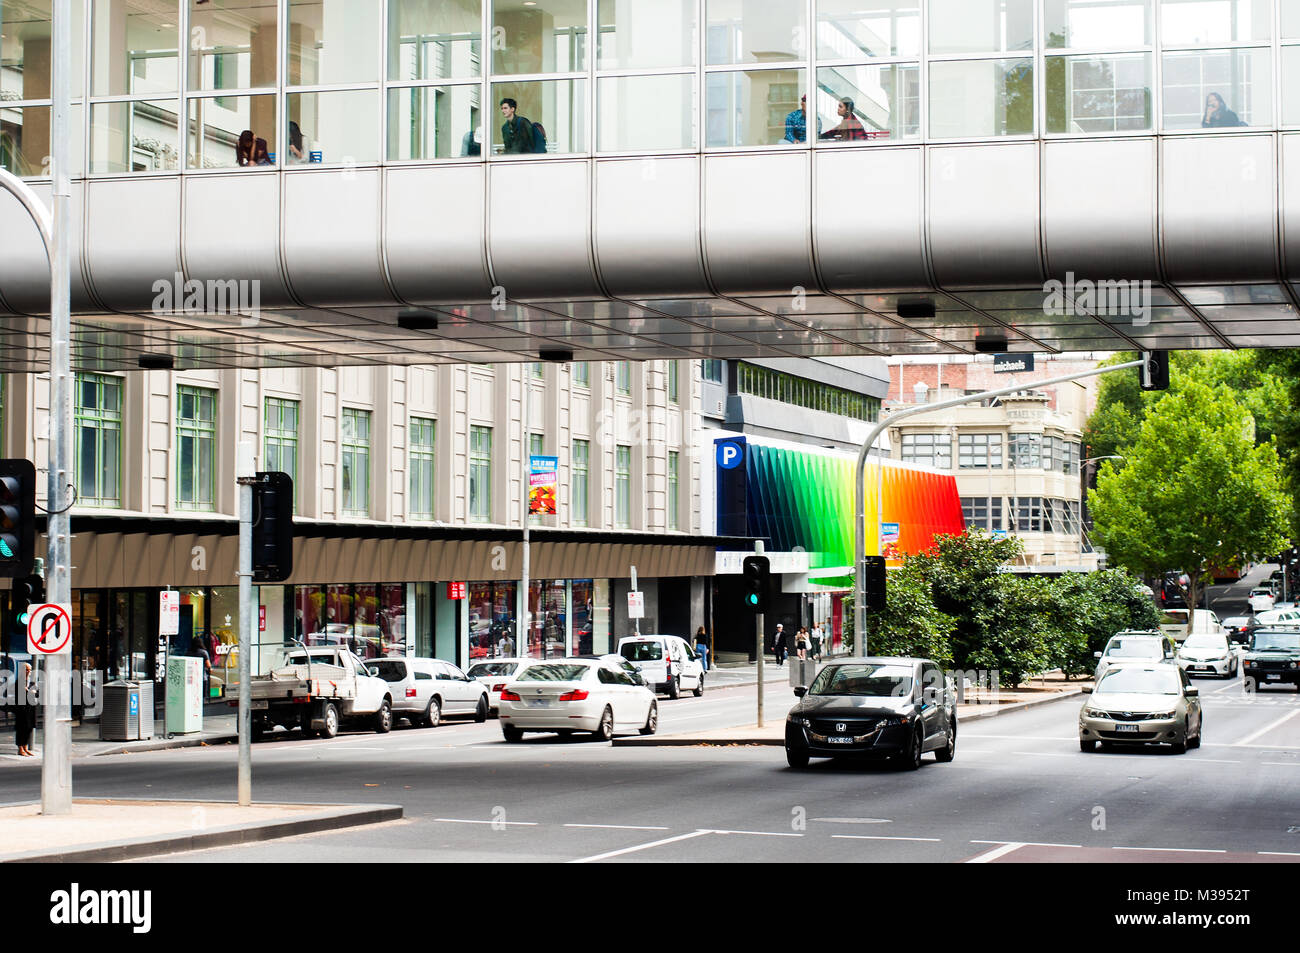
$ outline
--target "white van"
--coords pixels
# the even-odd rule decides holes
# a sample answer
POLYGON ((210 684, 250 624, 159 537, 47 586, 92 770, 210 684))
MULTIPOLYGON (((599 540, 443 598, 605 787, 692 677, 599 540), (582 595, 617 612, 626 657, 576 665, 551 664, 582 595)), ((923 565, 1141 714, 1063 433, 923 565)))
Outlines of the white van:
POLYGON ((1227 631, 1213 611, 1205 609, 1195 609, 1189 632, 1188 609, 1169 609, 1162 612, 1159 627, 1161 632, 1168 635, 1181 644, 1191 632, 1203 634, 1222 634, 1227 635, 1227 631))
POLYGON ((633 665, 652 691, 665 693, 675 700, 683 690, 692 690, 696 697, 703 695, 704 675, 701 657, 683 638, 670 635, 651 634, 620 639, 617 653, 633 665))

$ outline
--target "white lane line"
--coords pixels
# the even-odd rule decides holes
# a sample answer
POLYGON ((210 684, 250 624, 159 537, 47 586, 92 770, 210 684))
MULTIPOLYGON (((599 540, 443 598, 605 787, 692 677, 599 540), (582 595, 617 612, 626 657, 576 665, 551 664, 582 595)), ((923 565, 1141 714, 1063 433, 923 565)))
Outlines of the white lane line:
POLYGON ((660 826, 637 826, 631 825, 567 823, 562 826, 569 828, 582 828, 603 829, 626 830, 665 831, 671 828, 660 826))
POLYGON ((895 836, 851 835, 838 834, 836 835, 831 835, 833 839, 856 839, 886 841, 938 842, 942 840, 938 838, 895 836))
POLYGON ((500 826, 539 826, 538 822, 524 822, 497 820, 459 819, 443 818, 434 818, 436 822, 487 825, 500 826))
POLYGON ((1116 846, 1111 849, 1120 850, 1145 851, 1176 852, 1203 853, 1218 853, 1222 854, 1227 853, 1226 849, 1200 849, 1178 848, 1152 847, 1122 846, 1116 846))
POLYGON ((1239 764, 1242 762, 1235 760, 1212 759, 1204 758, 1193 758, 1178 763, 1197 764, 1209 763, 1216 764, 1239 764))
POLYGON ((1264 765, 1296 767, 1300 767, 1300 762, 1277 762, 1266 761, 1260 762, 1264 765))
POLYGON ((993 845, 1000 844, 1002 845, 1014 843, 1018 846, 1045 847, 1070 848, 1079 849, 1083 845, 1073 844, 1045 843, 1039 842, 1009 842, 994 840, 973 840, 969 843, 976 844, 988 844, 993 845))
POLYGON ((1300 853, 1292 852, 1262 851, 1258 851, 1257 854, 1271 856, 1295 856, 1300 857, 1300 853))
POLYGON ((998 858, 1013 852, 1026 845, 1019 842, 1012 842, 985 852, 967 861, 967 863, 988 863, 998 858))
POLYGON ((709 834, 712 831, 702 830, 697 830, 692 832, 650 842, 569 861, 568 863, 579 864, 590 863, 613 857, 644 850, 709 834))
POLYGON ((753 831, 731 830, 708 829, 703 832, 724 835, 742 835, 765 836, 802 837, 803 833, 753 831))
POLYGON ((1044 752, 1022 751, 1015 751, 1011 753, 1018 755, 1033 756, 1064 757, 1073 757, 1076 755, 1059 752, 1044 752))
POLYGON ((1287 714, 1237 742, 1236 744, 1244 746, 1250 744, 1259 738, 1280 726, 1286 722, 1300 714, 1300 708, 1296 708, 1287 714))

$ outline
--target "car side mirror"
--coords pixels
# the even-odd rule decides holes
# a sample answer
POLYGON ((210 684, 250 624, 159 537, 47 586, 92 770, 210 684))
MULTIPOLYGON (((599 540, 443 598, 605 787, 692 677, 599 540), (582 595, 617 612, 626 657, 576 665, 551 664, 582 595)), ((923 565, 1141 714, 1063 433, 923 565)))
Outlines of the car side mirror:
POLYGON ((801 698, 805 696, 807 692, 807 688, 804 686, 798 686, 793 689, 794 696, 801 698))
POLYGON ((1080 688, 1082 694, 1088 695, 1093 693, 1093 687, 1084 686, 1080 688))
POLYGON ((1093 657, 1096 659, 1101 659, 1103 654, 1099 651, 1093 653, 1093 657))
POLYGON ((1200 695, 1199 687, 1191 686, 1186 689, 1186 693, 1187 697, 1196 697, 1200 695))

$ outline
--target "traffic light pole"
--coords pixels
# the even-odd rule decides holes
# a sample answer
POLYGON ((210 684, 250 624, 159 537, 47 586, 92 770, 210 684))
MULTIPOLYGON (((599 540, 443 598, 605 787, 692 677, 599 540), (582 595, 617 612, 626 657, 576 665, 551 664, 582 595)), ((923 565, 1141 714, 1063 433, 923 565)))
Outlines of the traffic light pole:
POLYGON ((253 639, 255 609, 252 591, 253 565, 253 484, 257 482, 253 458, 253 445, 245 440, 237 444, 237 473, 239 508, 238 592, 240 619, 238 645, 238 663, 239 683, 237 724, 238 740, 237 791, 238 803, 241 807, 251 806, 251 705, 249 684, 251 675, 251 650, 253 639))
MULTIPOLYGON (((756 625, 756 660, 757 694, 756 725, 761 728, 764 724, 764 613, 760 611, 755 615, 756 625)), ((762 540, 755 540, 755 553, 761 556, 764 552, 764 544, 762 540)))
MULTIPOLYGON (((865 531, 865 471, 869 452, 885 429, 896 425, 902 420, 915 415, 950 408, 1023 391, 1027 386, 1040 387, 1068 382, 1134 367, 1145 367, 1149 364, 1144 358, 1132 361, 1032 382, 1021 382, 1012 386, 935 403, 922 404, 895 411, 877 423, 861 446, 857 461, 854 480, 855 502, 855 564, 854 623, 855 651, 862 656, 868 654, 865 642, 866 620, 865 589, 866 576, 865 561, 866 552, 865 531)), ((876 498, 877 554, 884 556, 882 540, 884 464, 882 459, 879 466, 876 498)))

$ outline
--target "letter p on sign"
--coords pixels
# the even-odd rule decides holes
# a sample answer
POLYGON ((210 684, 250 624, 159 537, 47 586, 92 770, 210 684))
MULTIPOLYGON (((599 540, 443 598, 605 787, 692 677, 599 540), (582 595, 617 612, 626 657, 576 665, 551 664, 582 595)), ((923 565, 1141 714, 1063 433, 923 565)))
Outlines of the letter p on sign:
POLYGON ((56 604, 43 604, 32 608, 29 615, 28 626, 28 649, 34 656, 41 655, 49 656, 53 655, 70 654, 72 627, 70 615, 70 605, 56 604))

